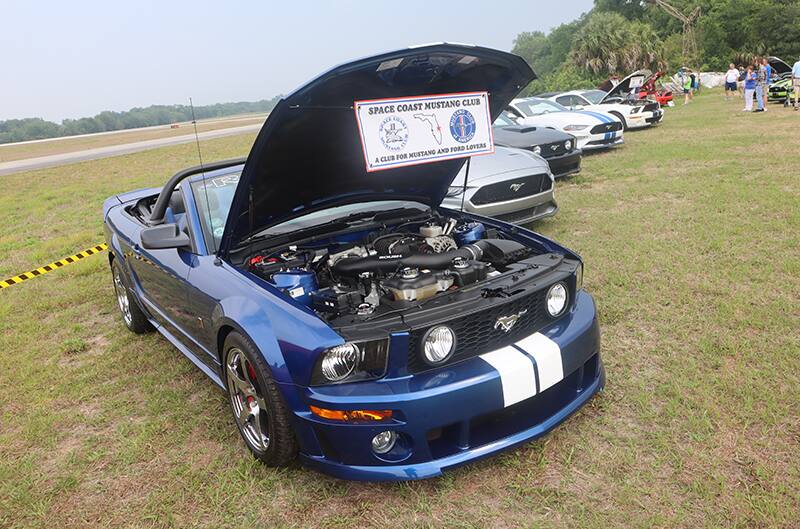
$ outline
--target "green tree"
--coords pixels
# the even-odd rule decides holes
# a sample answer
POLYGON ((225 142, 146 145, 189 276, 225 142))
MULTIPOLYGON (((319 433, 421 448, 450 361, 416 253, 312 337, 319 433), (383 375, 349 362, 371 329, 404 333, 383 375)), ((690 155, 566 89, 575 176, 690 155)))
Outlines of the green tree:
POLYGON ((658 68, 663 65, 661 40, 647 23, 628 20, 620 14, 609 12, 598 12, 592 14, 587 22, 576 36, 571 55, 572 59, 576 66, 594 74, 623 74, 641 68, 658 68))

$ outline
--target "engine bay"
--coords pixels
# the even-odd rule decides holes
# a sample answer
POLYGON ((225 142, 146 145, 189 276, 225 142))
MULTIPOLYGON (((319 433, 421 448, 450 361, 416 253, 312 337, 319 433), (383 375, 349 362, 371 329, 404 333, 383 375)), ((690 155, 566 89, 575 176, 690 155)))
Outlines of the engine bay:
POLYGON ((537 254, 533 249, 509 238, 502 232, 478 222, 431 214, 428 218, 410 221, 400 220, 395 224, 344 235, 332 234, 329 238, 292 244, 251 254, 244 264, 249 271, 270 283, 298 302, 312 309, 323 319, 330 322, 346 315, 351 322, 370 319, 383 314, 417 306, 444 293, 450 293, 482 283, 514 268, 515 263, 523 262, 537 254))

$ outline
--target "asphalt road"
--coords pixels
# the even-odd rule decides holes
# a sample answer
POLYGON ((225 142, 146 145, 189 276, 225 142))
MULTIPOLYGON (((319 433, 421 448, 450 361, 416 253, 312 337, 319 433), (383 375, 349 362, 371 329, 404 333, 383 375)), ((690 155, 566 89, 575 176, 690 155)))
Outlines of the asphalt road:
MULTIPOLYGON (((196 136, 192 133, 184 135, 97 148, 65 153, 0 163, 0 176, 17 172, 33 170, 108 157, 122 155, 167 146, 193 142, 196 136)), ((261 128, 262 123, 203 132, 198 133, 199 140, 205 140, 253 132, 257 132, 261 128)))

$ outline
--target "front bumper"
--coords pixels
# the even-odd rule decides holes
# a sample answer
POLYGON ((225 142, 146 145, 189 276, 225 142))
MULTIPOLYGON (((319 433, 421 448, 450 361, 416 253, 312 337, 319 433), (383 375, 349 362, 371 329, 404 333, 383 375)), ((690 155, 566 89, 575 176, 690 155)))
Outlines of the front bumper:
POLYGON ((579 173, 581 169, 581 151, 578 149, 565 154, 548 158, 545 158, 549 165, 552 173, 555 178, 560 178, 579 173))
MULTIPOLYGON (((546 364, 534 362, 538 393, 521 400, 508 402, 514 384, 536 384, 533 379, 521 380, 512 373, 501 374, 482 355, 426 372, 371 382, 304 388, 294 386, 282 388, 297 397, 287 399, 294 407, 302 460, 312 467, 341 478, 372 481, 421 479, 439 475, 446 469, 482 458, 546 434, 581 407, 604 386, 605 376, 599 353, 600 339, 594 300, 587 292, 581 290, 570 312, 538 333, 559 346, 563 377, 548 388, 543 381, 547 379, 546 364), (379 423, 345 424, 319 418, 308 411, 309 404, 329 409, 393 409, 394 419, 379 423), (371 449, 371 439, 383 430, 394 430, 399 436, 400 448, 395 455, 377 456, 371 449)), ((517 359, 536 354, 519 347, 528 338, 501 352, 517 359)), ((402 356, 407 345, 407 337, 395 335, 392 347, 402 356)))
POLYGON ((789 96, 789 89, 784 89, 780 90, 774 90, 776 91, 770 90, 768 93, 768 101, 779 102, 784 102, 789 96))
MULTIPOLYGON (((547 217, 555 215, 559 209, 554 196, 554 189, 552 185, 549 190, 517 199, 490 203, 491 204, 476 205, 471 202, 470 198, 478 188, 468 189, 464 207, 465 211, 483 216, 490 217, 514 224, 523 225, 547 217)), ((461 195, 453 197, 446 197, 443 202, 443 206, 461 210, 461 195)))
POLYGON ((581 137, 578 141, 578 145, 584 152, 588 151, 605 149, 620 145, 624 143, 624 136, 622 131, 621 131, 602 134, 592 134, 581 137))

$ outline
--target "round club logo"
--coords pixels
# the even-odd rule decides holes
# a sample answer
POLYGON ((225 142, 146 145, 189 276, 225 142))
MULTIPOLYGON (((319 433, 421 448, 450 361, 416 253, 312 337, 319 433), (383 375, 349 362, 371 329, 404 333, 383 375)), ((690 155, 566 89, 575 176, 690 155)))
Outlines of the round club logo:
POLYGON ((461 143, 467 143, 474 137, 476 130, 476 122, 472 114, 468 111, 464 109, 460 109, 454 112, 450 120, 450 130, 452 135, 455 140, 461 143))
POLYGON ((389 116, 380 123, 379 130, 379 134, 381 141, 386 148, 391 151, 401 151, 407 144, 409 135, 408 128, 404 120, 396 116, 389 116))

